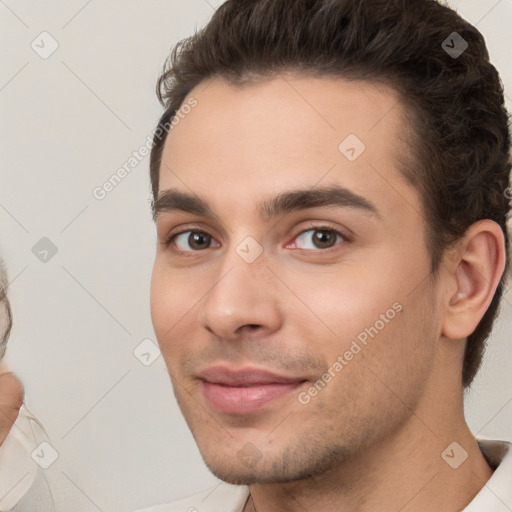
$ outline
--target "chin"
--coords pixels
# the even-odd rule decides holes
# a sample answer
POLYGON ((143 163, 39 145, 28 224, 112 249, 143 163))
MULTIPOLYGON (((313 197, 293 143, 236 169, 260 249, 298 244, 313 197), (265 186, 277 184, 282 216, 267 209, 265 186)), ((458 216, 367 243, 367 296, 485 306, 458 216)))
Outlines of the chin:
POLYGON ((310 479, 321 475, 344 463, 349 457, 346 449, 342 447, 324 447, 323 453, 312 448, 308 449, 299 446, 294 450, 287 448, 280 453, 268 454, 256 456, 247 445, 237 453, 227 454, 226 452, 216 453, 201 451, 203 459, 207 467, 217 478, 234 485, 246 485, 293 482, 310 479))
POLYGON ((213 465, 205 462, 208 468, 213 475, 227 483, 235 485, 247 485, 290 482, 296 479, 294 478, 286 477, 283 475, 274 474, 270 471, 260 470, 247 468, 239 465, 233 465, 233 467, 213 465))

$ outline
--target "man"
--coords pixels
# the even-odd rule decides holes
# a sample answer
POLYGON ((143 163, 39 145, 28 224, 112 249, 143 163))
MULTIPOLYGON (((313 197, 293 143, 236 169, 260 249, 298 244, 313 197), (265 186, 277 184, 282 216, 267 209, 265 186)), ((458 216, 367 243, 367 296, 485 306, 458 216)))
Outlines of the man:
POLYGON ((219 8, 206 28, 174 49, 159 80, 158 91, 165 111, 156 130, 150 163, 158 243, 151 293, 153 323, 178 402, 209 470, 227 483, 171 505, 155 506, 147 511, 249 512, 310 511, 494 512, 512 510, 512 453, 509 442, 476 440, 463 417, 463 393, 474 378, 503 293, 508 264, 506 219, 509 209, 510 135, 502 88, 480 33, 452 10, 432 0, 229 0, 219 8))
POLYGON ((38 419, 23 405, 24 391, 22 383, 8 368, 3 360, 12 326, 12 315, 7 293, 8 284, 6 269, 0 259, 0 511, 33 512, 51 512, 55 510, 52 496, 46 476, 31 456, 38 443, 37 438, 44 439, 46 434, 38 419))

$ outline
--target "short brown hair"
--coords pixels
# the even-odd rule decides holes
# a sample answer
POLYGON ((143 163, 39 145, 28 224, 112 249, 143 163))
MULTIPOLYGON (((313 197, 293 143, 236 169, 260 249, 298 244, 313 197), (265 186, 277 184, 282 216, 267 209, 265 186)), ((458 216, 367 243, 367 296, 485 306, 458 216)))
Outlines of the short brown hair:
POLYGON ((462 374, 464 387, 471 383, 481 363, 485 345, 498 311, 509 266, 507 220, 509 209, 508 195, 511 141, 502 85, 497 71, 491 63, 484 39, 480 32, 452 10, 434 0, 228 0, 219 7, 206 27, 176 45, 169 56, 157 84, 157 94, 165 110, 159 122, 159 133, 154 136, 150 165, 153 200, 158 197, 160 164, 165 138, 160 134, 171 123, 186 97, 195 86, 209 78, 221 77, 238 86, 258 78, 273 77, 284 71, 295 71, 304 75, 334 77, 385 84, 392 87, 399 95, 411 120, 413 165, 401 165, 401 171, 408 181, 418 189, 423 201, 427 229, 426 238, 431 259, 431 271, 435 276, 446 248, 460 239, 471 225, 482 218, 497 222, 504 232, 507 256, 506 267, 490 305, 474 332, 468 336, 462 374), (467 43, 467 48, 459 55, 450 54, 447 48, 454 48, 456 39, 461 48, 467 43))

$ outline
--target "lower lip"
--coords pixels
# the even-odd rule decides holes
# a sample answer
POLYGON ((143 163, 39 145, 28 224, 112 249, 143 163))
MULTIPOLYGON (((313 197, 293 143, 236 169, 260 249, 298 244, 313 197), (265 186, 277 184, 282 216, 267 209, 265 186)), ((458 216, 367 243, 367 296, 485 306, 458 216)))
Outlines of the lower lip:
POLYGON ((256 385, 247 387, 233 387, 216 384, 203 381, 203 388, 205 397, 212 408, 219 412, 234 414, 246 414, 260 410, 271 402, 288 394, 298 389, 304 382, 288 383, 276 383, 256 385))

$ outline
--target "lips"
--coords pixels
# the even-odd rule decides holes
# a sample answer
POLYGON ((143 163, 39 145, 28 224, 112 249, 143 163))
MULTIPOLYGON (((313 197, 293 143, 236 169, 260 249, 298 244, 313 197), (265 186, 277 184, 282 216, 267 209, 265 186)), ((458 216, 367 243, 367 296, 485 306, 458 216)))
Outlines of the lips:
POLYGON ((219 412, 231 414, 246 414, 257 411, 297 389, 306 382, 305 378, 290 377, 254 367, 235 369, 224 366, 214 366, 206 369, 198 374, 198 378, 202 381, 203 394, 210 407, 219 412))

